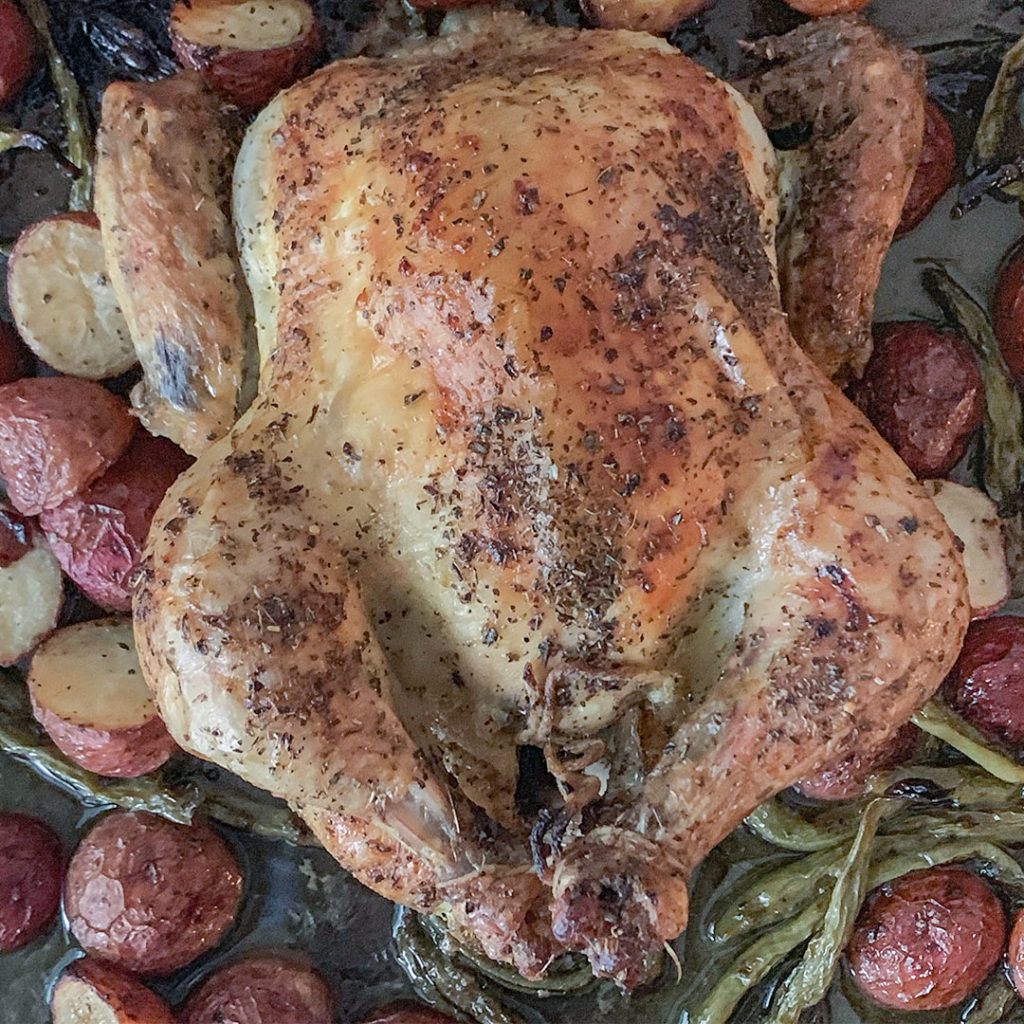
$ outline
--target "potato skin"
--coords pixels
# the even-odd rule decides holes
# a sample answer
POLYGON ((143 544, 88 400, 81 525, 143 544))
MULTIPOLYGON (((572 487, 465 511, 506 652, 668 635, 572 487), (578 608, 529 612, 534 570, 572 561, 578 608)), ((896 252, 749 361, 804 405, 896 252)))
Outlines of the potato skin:
POLYGON ((72 933, 85 951, 142 974, 163 975, 180 968, 219 943, 234 920, 241 896, 242 879, 236 860, 222 839, 206 825, 185 826, 142 812, 113 812, 103 817, 84 837, 70 861, 65 884, 64 905, 72 933))
POLYGON ((1000 615, 974 621, 970 624, 958 659, 943 686, 943 695, 952 708, 989 738, 1013 745, 1024 744, 1024 616, 1000 615))
POLYGON ((916 727, 909 723, 903 726, 880 747, 872 750, 855 750, 840 761, 826 766, 815 775, 802 780, 795 787, 806 797, 818 800, 844 800, 858 797, 863 793, 867 778, 874 773, 895 767, 910 758, 916 749, 919 733, 916 727))
POLYGON ((929 99, 925 105, 925 127, 922 148, 914 178, 905 201, 901 219, 896 232, 897 237, 910 231, 921 222, 948 188, 952 180, 955 160, 955 143, 948 123, 940 108, 929 99))
POLYGON ((1010 980, 1019 996, 1024 1000, 1024 908, 1015 915, 1007 948, 1006 959, 1010 980))
MULTIPOLYGON (((291 43, 263 50, 237 49, 196 44, 189 39, 187 26, 189 4, 179 1, 172 9, 168 28, 172 49, 182 67, 199 72, 211 88, 246 112, 252 112, 264 107, 276 93, 297 81, 312 70, 321 45, 321 32, 315 17, 308 32, 291 43)), ((232 6, 229 0, 223 6, 232 6)))
POLYGON ((964 454, 971 436, 981 426, 985 409, 985 394, 977 363, 964 342, 950 332, 940 330, 921 320, 875 324, 874 349, 861 379, 850 388, 850 396, 918 478, 945 477, 964 454))
POLYGON ((51 1007, 55 1024, 80 1024, 78 1015, 66 1020, 59 1016, 66 994, 62 997, 62 987, 77 984, 87 985, 116 1016, 117 1024, 175 1024, 174 1018, 167 1004, 133 975, 119 968, 87 956, 71 963, 57 982, 51 998, 51 1007))
POLYGON ((0 106, 5 106, 18 94, 33 70, 36 55, 35 34, 27 20, 10 0, 0 0, 0 106))
POLYGON ((82 492, 54 509, 44 510, 39 520, 52 549, 65 572, 95 604, 110 610, 130 611, 133 578, 153 516, 167 488, 193 461, 173 443, 139 429, 119 460, 82 492))
POLYGON ((799 12, 815 18, 855 12, 868 5, 869 0, 785 0, 788 6, 799 12))
POLYGON ((64 858, 60 840, 46 824, 30 816, 12 812, 0 812, 0 952, 7 952, 25 946, 45 930, 55 916, 60 900, 64 858))
POLYGON ((1019 389, 1024 385, 1024 240, 1013 246, 1005 256, 997 281, 993 305, 993 326, 1002 355, 1019 389))
POLYGON ((957 1005, 979 986, 1001 957, 1006 933, 1005 913, 993 890, 980 877, 960 867, 939 867, 913 872, 875 889, 861 910, 847 953, 852 976, 865 994, 885 1007, 913 1011, 943 1009, 957 1005))
POLYGON ((155 716, 136 728, 106 730, 71 723, 32 700, 33 715, 54 743, 71 761, 96 774, 114 778, 134 778, 154 770, 164 763, 178 748, 159 716, 155 716))
POLYGON ((125 404, 97 383, 73 377, 25 378, 0 386, 0 469, 11 503, 24 515, 37 515, 45 509, 53 508, 77 494, 116 461, 127 447, 136 426, 125 404))
POLYGON ((188 999, 181 1014, 181 1024, 333 1024, 333 1011, 331 993, 320 975, 308 964, 294 957, 278 954, 261 954, 247 957, 222 967, 211 974, 188 999))

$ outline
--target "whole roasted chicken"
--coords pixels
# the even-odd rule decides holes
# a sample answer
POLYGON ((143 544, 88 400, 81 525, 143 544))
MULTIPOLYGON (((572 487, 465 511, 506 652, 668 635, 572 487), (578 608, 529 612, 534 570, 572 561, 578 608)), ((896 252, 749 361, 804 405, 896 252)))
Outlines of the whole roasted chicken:
POLYGON ((921 78, 916 62, 857 21, 825 21, 760 46, 766 73, 742 86, 769 128, 809 122, 820 149, 787 153, 783 281, 792 322, 780 301, 776 157, 751 103, 667 44, 643 33, 550 29, 513 14, 478 14, 450 33, 387 58, 338 61, 277 97, 250 128, 235 170, 235 221, 259 330, 262 375, 250 411, 176 483, 155 519, 134 613, 141 657, 169 729, 182 746, 287 799, 344 867, 382 895, 443 918, 463 941, 536 977, 564 950, 583 951, 597 974, 635 987, 658 950, 687 926, 687 882, 696 865, 755 805, 811 770, 888 736, 934 691, 955 657, 968 616, 963 568, 950 531, 908 470, 822 372, 844 379, 862 366, 878 267, 898 218, 921 138, 921 78))

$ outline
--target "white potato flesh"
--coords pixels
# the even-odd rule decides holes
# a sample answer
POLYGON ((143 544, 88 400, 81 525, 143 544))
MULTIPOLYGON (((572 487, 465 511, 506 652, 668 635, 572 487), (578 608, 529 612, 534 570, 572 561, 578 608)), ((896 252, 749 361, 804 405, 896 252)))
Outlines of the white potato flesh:
POLYGON ((178 32, 195 46, 216 47, 226 50, 262 51, 288 46, 307 35, 313 29, 314 17, 312 10, 304 0, 250 0, 246 2, 206 2, 199 0, 187 8, 179 6, 172 18, 172 29, 178 32))
POLYGON ((10 305, 19 333, 36 355, 59 372, 98 381, 124 373, 137 362, 127 324, 106 273, 104 252, 98 222, 89 215, 65 214, 43 220, 27 228, 18 239, 9 261, 7 282, 10 305))
POLYGON ((952 532, 964 544, 963 559, 968 581, 968 594, 973 618, 993 613, 1008 599, 1010 592, 1010 577, 1005 556, 1005 547, 996 506, 989 497, 980 490, 947 480, 929 480, 924 483, 952 532))
POLYGON ((56 632, 36 650, 31 663, 28 680, 33 701, 67 723, 110 730, 127 729, 142 725, 157 716, 157 710, 141 673, 130 618, 99 619, 66 627, 56 632))
POLYGON ((35 538, 33 548, 16 561, 0 570, 0 664, 11 664, 27 654, 54 628, 63 602, 63 581, 59 564, 41 535, 35 538))

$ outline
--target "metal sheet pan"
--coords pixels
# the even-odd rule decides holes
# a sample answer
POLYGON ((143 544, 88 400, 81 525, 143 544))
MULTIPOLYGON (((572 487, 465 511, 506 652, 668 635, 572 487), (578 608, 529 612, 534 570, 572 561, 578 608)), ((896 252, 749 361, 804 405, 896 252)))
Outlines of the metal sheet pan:
MULTIPOLYGON (((257 946, 295 946, 308 950, 329 979, 338 998, 339 1022, 358 1021, 374 1007, 415 993, 395 959, 392 935, 394 908, 347 877, 324 852, 226 831, 247 869, 246 908, 225 943, 212 954, 154 986, 174 1002, 224 958, 257 946)), ((951 117, 962 161, 1001 54, 1024 29, 1024 2, 1015 0, 874 0, 867 13, 882 29, 927 55, 930 93, 951 117)), ((574 998, 541 999, 505 992, 502 996, 524 1020, 537 1024, 675 1024, 715 971, 701 937, 701 911, 766 849, 750 838, 737 834, 713 854, 694 882, 694 925, 676 945, 682 964, 682 981, 669 969, 657 989, 625 999, 609 986, 594 986, 574 998)), ((886 265, 877 310, 879 319, 935 316, 935 311, 919 284, 920 260, 946 260, 979 298, 986 298, 1001 254, 1024 230, 1017 208, 990 200, 958 222, 950 219, 952 195, 947 196, 919 229, 894 246, 886 265)), ((156 75, 170 68, 164 25, 167 5, 149 0, 54 0, 54 33, 94 104, 109 78, 156 75)), ((720 74, 734 73, 743 57, 736 41, 791 27, 797 19, 779 0, 719 0, 703 15, 680 26, 672 40, 720 74)), ((0 956, 0 1024, 44 1024, 47 992, 63 964, 76 955, 63 921, 24 951, 0 956)), ((11 238, 22 225, 63 207, 68 184, 42 155, 21 153, 0 158, 0 238, 11 238)), ((53 823, 70 850, 98 809, 84 807, 30 769, 0 755, 0 807, 34 813, 53 823)), ((349 32, 366 18, 371 0, 319 0, 330 47, 339 53, 349 32)), ((8 118, 17 123, 54 127, 56 110, 44 75, 39 73, 8 118)), ((869 1019, 849 1002, 840 983, 822 1017, 843 1024, 869 1019)), ((763 1018, 762 1005, 749 999, 736 1018, 752 1022, 763 1018)), ((956 1014, 914 1014, 923 1023, 954 1021, 956 1014)), ((559 17, 573 20, 568 2, 559 17)))

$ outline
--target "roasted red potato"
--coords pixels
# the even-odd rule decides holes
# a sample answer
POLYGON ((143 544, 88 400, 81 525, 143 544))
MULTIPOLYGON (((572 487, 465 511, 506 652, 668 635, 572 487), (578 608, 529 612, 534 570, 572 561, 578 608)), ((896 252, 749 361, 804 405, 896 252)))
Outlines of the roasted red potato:
MULTIPOLYGON (((712 0, 581 0, 581 6, 585 14, 592 23, 601 27, 645 31, 657 34, 667 34, 686 18, 698 13, 709 4, 712 0)), ((431 6, 447 6, 441 3, 431 6)))
POLYGON ((43 932, 53 919, 59 906, 63 871, 63 854, 59 838, 42 822, 27 815, 0 811, 0 953, 24 947, 43 932))
POLYGON ((968 629, 959 657, 943 686, 942 694, 950 706, 988 738, 1014 745, 1024 744, 1024 616, 1002 615, 972 622, 968 629))
POLYGON ((412 1003, 404 1002, 386 1007, 376 1011, 372 1017, 366 1020, 361 1024, 456 1024, 454 1018, 427 1007, 412 1003))
POLYGON ((911 758, 915 752, 920 734, 916 727, 909 723, 903 726, 880 747, 854 751, 839 761, 825 767, 816 774, 797 783, 796 787, 804 796, 819 800, 843 800, 857 798, 863 794, 868 777, 875 773, 895 767, 911 758))
POLYGON ((64 503, 41 514, 40 523, 58 560, 66 573, 94 603, 109 610, 127 611, 131 609, 132 585, 153 516, 167 489, 192 460, 169 440, 154 437, 139 428, 119 460, 85 489, 64 503))
POLYGON ((868 5, 869 0, 784 0, 790 7, 799 12, 816 18, 849 13, 857 11, 868 5))
POLYGON ((92 620, 67 626, 54 633, 34 651, 27 679, 33 713, 55 744, 70 760, 91 771, 110 777, 135 777, 160 767, 177 748, 158 714, 140 668, 129 617, 92 620))
POLYGON ((181 1013, 181 1024, 310 1024, 331 1024, 334 1019, 331 994, 325 982, 313 967, 293 956, 277 954, 251 955, 220 968, 210 975, 188 999, 181 1013))
POLYGON ((278 91, 292 84, 311 70, 320 45, 320 30, 311 6, 304 0, 179 0, 170 11, 169 33, 173 50, 182 66, 199 72, 212 87, 243 110, 252 111, 264 106, 278 91))
POLYGON ((24 515, 37 515, 45 509, 54 508, 80 492, 123 455, 136 428, 126 404, 97 383, 70 377, 27 378, 0 386, 0 473, 12 504, 24 515))
POLYGON ((1011 581, 1005 555, 1005 543, 996 505, 983 491, 948 480, 928 480, 925 486, 950 529, 963 546, 962 555, 968 583, 968 597, 973 618, 985 617, 996 611, 1010 597, 1011 581))
POLYGON ((965 343, 955 335, 919 320, 876 324, 874 330, 874 348, 861 379, 850 387, 850 396, 908 466, 920 478, 946 476, 964 454, 973 433, 982 425, 985 409, 984 387, 976 361, 965 343))
POLYGON ((68 966, 55 985, 50 1000, 52 1024, 176 1024, 168 1005, 131 973, 88 956, 77 960, 68 966))
POLYGON ((29 226, 21 233, 8 260, 7 285, 10 308, 20 335, 36 356, 61 373, 96 380, 119 376, 138 362, 127 325, 106 272, 105 256, 98 219, 93 214, 72 212, 48 217, 29 226))
POLYGON ((1001 956, 1007 931, 1003 907, 993 890, 978 876, 960 867, 938 867, 913 872, 879 887, 866 899, 846 953, 852 976, 864 993, 876 1002, 890 1008, 909 1011, 938 1010, 955 1006, 973 992, 989 974, 1001 956))
POLYGON ((35 371, 35 358, 22 341, 15 328, 7 322, 0 321, 0 384, 6 384, 30 375, 35 371))
POLYGON ((1018 911, 1015 917, 1007 947, 1006 959, 1009 976, 1014 988, 1020 997, 1024 1000, 1024 909, 1018 911))
POLYGON ((1000 350, 1007 365, 1019 388, 1024 387, 1024 242, 1018 242, 1005 256, 997 281, 993 305, 993 325, 1000 350))
POLYGON ((50 550, 42 533, 32 520, 21 515, 5 502, 0 501, 0 610, 0 664, 9 665, 31 652, 40 640, 54 629, 63 604, 64 588, 59 563, 50 550))
POLYGON ((897 236, 908 233, 922 221, 949 187, 952 180, 955 161, 955 143, 948 123, 940 108, 933 101, 928 100, 925 107, 925 131, 917 169, 904 205, 901 220, 896 232, 897 236))
POLYGON ((36 53, 35 35, 31 26, 11 0, 0 0, 0 107, 5 106, 18 94, 34 68, 36 53))
POLYGON ((64 907, 72 933, 85 951, 142 975, 170 974, 218 944, 233 922, 241 897, 242 879, 235 857, 220 837, 206 825, 180 825, 144 812, 114 812, 105 815, 85 836, 70 860, 64 888, 64 907))

